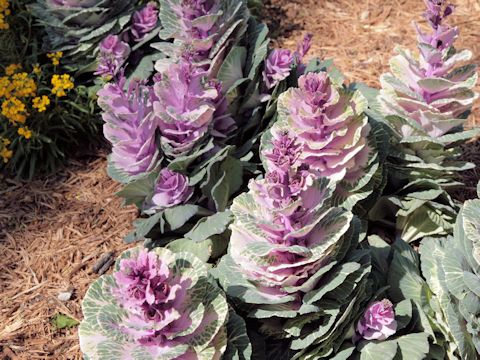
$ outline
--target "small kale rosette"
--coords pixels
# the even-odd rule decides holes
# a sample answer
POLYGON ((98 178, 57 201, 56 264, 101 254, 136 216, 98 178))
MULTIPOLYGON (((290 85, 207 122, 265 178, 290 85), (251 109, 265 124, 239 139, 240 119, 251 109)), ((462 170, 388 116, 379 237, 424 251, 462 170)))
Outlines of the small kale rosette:
POLYGON ((84 319, 79 327, 80 346, 83 353, 90 359, 172 359, 220 359, 227 348, 227 325, 229 310, 225 297, 220 289, 209 279, 206 265, 190 253, 174 253, 161 247, 149 252, 144 249, 136 248, 124 252, 117 261, 112 275, 105 275, 96 280, 88 290, 82 304, 84 319))

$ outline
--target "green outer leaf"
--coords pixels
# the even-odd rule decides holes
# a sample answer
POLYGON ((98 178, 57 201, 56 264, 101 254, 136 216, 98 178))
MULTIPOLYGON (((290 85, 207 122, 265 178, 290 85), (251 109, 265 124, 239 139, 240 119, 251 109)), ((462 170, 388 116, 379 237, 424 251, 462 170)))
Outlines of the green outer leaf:
POLYGON ((227 294, 230 297, 235 301, 250 304, 274 304, 272 305, 286 303, 296 300, 293 296, 286 296, 282 299, 274 300, 266 298, 259 294, 255 286, 238 274, 242 271, 241 270, 228 253, 227 255, 223 256, 217 267, 211 270, 211 274, 218 280, 221 286, 227 294))
POLYGON ((163 213, 158 213, 146 218, 142 218, 135 220, 133 224, 135 229, 127 235, 124 240, 127 243, 132 243, 140 240, 144 240, 145 238, 155 226, 159 226, 162 232, 164 228, 165 224, 163 217, 163 213))
POLYGON ((222 92, 227 94, 231 90, 235 83, 243 78, 243 68, 244 68, 247 55, 247 49, 244 47, 234 46, 228 54, 224 60, 220 68, 217 76, 220 81, 222 81, 222 92))
POLYGON ((133 80, 142 80, 149 79, 152 74, 153 74, 154 70, 154 63, 158 60, 164 58, 163 54, 157 53, 143 56, 139 64, 135 68, 133 72, 128 76, 128 80, 126 86, 133 80))
POLYGON ((412 333, 400 337, 396 339, 399 347, 402 358, 406 360, 421 360, 425 359, 425 355, 429 354, 429 347, 428 334, 424 333, 412 333))
POLYGON ((412 319, 412 305, 411 301, 408 299, 400 302, 395 305, 395 318, 397 322, 397 332, 403 329, 409 324, 412 319))
POLYGON ((244 321, 240 316, 236 314, 232 308, 229 308, 229 317, 227 325, 228 343, 227 348, 223 356, 222 360, 250 360, 252 355, 252 347, 249 338, 247 334, 247 329, 246 325, 244 321))
MULTIPOLYGON (((377 342, 373 341, 369 342, 361 349, 360 360, 392 360, 395 358, 398 349, 397 342, 393 340, 386 341, 381 341, 377 342)), ((406 358, 403 360, 411 360, 406 358)))
POLYGON ((124 198, 124 204, 127 205, 134 204, 139 208, 141 208, 145 200, 151 196, 153 192, 158 176, 158 172, 153 172, 141 178, 132 181, 125 186, 121 191, 117 192, 117 196, 124 198))
POLYGON ((268 27, 263 23, 257 23, 254 19, 250 18, 249 23, 247 35, 249 47, 248 56, 246 62, 246 69, 249 69, 248 76, 249 80, 254 80, 257 74, 261 64, 267 56, 268 52, 268 47, 270 40, 268 37, 268 27))
POLYGON ((170 226, 170 230, 175 230, 181 227, 189 220, 195 215, 199 214, 201 210, 200 206, 189 204, 182 205, 169 208, 164 210, 164 217, 166 221, 170 226))
POLYGON ((214 235, 221 234, 225 232, 230 224, 233 220, 232 212, 229 210, 222 212, 218 212, 211 216, 205 217, 199 220, 195 226, 187 233, 185 234, 185 238, 191 239, 193 241, 197 242, 205 240, 209 238, 214 235))
POLYGON ((220 177, 217 183, 212 186, 211 195, 216 206, 217 211, 221 212, 225 210, 229 202, 231 196, 237 191, 238 191, 243 183, 243 166, 241 161, 229 156, 221 165, 219 170, 222 175, 220 177))
POLYGON ((166 248, 176 253, 189 252, 193 254, 197 257, 203 262, 208 262, 212 253, 212 240, 206 240, 198 242, 194 242, 189 239, 177 239, 167 244, 166 248))
POLYGON ((423 299, 426 289, 428 288, 426 283, 420 275, 417 255, 410 248, 406 243, 398 239, 395 243, 395 249, 388 276, 388 283, 390 284, 389 295, 394 302, 399 302, 405 299, 410 299, 419 303, 423 303, 423 299))

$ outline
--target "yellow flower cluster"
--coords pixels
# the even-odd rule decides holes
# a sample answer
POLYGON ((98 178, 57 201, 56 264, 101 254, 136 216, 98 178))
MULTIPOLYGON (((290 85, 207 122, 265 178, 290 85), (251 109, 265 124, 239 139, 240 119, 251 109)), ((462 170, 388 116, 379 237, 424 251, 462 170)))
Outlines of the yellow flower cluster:
MULTIPOLYGON (((0 77, 0 93, 1 115, 8 120, 11 125, 19 128, 16 133, 26 139, 31 139, 32 133, 28 127, 24 126, 29 115, 29 110, 28 105, 31 97, 35 97, 37 92, 37 84, 30 74, 26 72, 22 72, 22 66, 19 64, 11 64, 5 68, 5 76, 0 77)), ((11 156, 12 151, 7 148, 10 143, 9 139, 4 139, 0 146, 1 151, 0 156, 6 163, 11 156)), ((47 96, 47 100, 40 98, 39 106, 44 107, 50 103, 47 96)))
POLYGON ((30 78, 28 73, 25 72, 17 73, 14 72, 22 67, 16 64, 12 64, 6 68, 6 76, 0 77, 0 97, 4 97, 8 99, 11 97, 15 97, 19 98, 24 97, 30 97, 35 96, 37 90, 37 86, 34 80, 30 78))
POLYGON ((10 142, 8 139, 4 138, 0 138, 0 144, 1 148, 0 153, 0 157, 2 157, 4 163, 7 163, 9 160, 13 155, 13 151, 8 149, 8 144, 9 146, 10 142))
POLYGON ((63 52, 61 51, 57 51, 59 52, 52 53, 48 53, 47 56, 50 60, 51 59, 53 65, 56 66, 60 64, 60 60, 63 56, 63 52))
POLYGON ((21 123, 25 123, 27 116, 26 107, 24 103, 15 97, 11 97, 2 103, 2 113, 12 124, 21 123))
POLYGON ((8 0, 0 0, 0 30, 4 30, 9 29, 9 25, 6 21, 5 17, 11 14, 11 12, 9 8, 9 4, 8 0))
POLYGON ((22 68, 21 64, 11 64, 7 66, 5 70, 6 75, 10 76, 17 72, 17 70, 21 70, 22 68))
POLYGON ((28 114, 26 104, 21 99, 35 96, 37 91, 37 86, 34 80, 25 72, 18 72, 22 68, 20 64, 12 64, 6 67, 5 72, 6 76, 0 77, 0 98, 4 98, 1 105, 1 114, 7 118, 13 125, 22 124, 26 121, 28 114))
POLYGON ((50 99, 46 96, 44 95, 40 97, 35 97, 33 100, 33 106, 38 112, 42 112, 46 111, 47 106, 50 104, 50 99))
POLYGON ((32 130, 29 130, 27 126, 23 127, 20 127, 17 132, 18 132, 19 135, 24 137, 26 139, 30 139, 32 134, 31 131, 32 130))
POLYGON ((12 92, 13 88, 11 88, 11 83, 9 77, 3 76, 5 77, 0 77, 0 97, 10 97, 12 92))
MULTIPOLYGON (((19 137, 15 139, 30 140, 35 134, 27 125, 27 120, 32 112, 42 113, 46 111, 51 102, 51 98, 46 95, 37 94, 39 87, 38 83, 44 78, 42 75, 42 69, 39 64, 34 65, 30 73, 23 71, 21 64, 11 64, 6 67, 4 76, 0 76, 0 121, 7 121, 16 131, 9 134, 19 137)), ((58 98, 66 96, 68 91, 74 88, 73 78, 68 74, 53 74, 51 80, 51 93, 58 98)), ((9 149, 10 139, 0 137, 0 162, 6 163, 13 157, 13 150, 9 149)), ((54 64, 58 62, 63 53, 59 52, 49 56, 54 64)), ((0 0, 0 8, 3 1, 0 0)))
POLYGON ((40 75, 41 73, 41 69, 39 64, 35 64, 33 68, 33 71, 32 72, 37 75, 40 75))
POLYGON ((55 74, 52 76, 51 83, 53 87, 52 90, 52 94, 56 95, 57 97, 61 97, 66 96, 66 94, 65 90, 70 90, 74 88, 74 84, 69 74, 57 75, 59 74, 55 74))
POLYGON ((13 96, 20 97, 31 97, 35 96, 37 89, 36 83, 33 79, 29 77, 27 73, 23 72, 22 73, 14 74, 12 77, 12 85, 14 89, 13 96))

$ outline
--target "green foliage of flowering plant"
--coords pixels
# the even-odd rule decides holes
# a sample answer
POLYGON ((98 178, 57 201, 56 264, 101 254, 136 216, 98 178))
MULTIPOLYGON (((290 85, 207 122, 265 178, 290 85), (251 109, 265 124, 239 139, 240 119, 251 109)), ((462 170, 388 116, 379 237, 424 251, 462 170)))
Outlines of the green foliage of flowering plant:
POLYGON ((100 122, 95 109, 91 92, 81 81, 77 82, 64 66, 61 52, 44 54, 38 52, 41 34, 34 25, 34 20, 23 3, 11 2, 11 14, 7 18, 10 28, 0 30, 0 42, 6 54, 0 70, 0 168, 13 175, 24 178, 31 178, 36 175, 52 173, 67 160, 69 155, 76 151, 79 145, 90 142, 98 131, 100 122))

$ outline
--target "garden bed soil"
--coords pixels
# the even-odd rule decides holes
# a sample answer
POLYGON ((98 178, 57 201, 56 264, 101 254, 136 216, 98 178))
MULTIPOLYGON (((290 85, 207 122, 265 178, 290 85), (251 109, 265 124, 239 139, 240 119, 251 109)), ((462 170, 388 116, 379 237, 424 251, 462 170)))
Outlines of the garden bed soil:
MULTIPOLYGON (((0 329, 0 359, 81 359, 76 328, 57 330, 51 324, 52 316, 63 314, 81 321, 81 301, 88 287, 98 275, 91 270, 102 255, 112 250, 116 255, 127 248, 122 239, 130 230, 137 213, 135 207, 121 207, 121 200, 113 195, 120 187, 106 175, 106 154, 102 151, 93 159, 73 162, 64 170, 54 176, 27 183, 0 179, 0 329), (58 294, 73 291, 71 300, 59 301, 58 294)), ((379 75, 388 70, 388 60, 393 53, 394 43, 413 48, 415 36, 411 21, 419 18, 423 5, 422 0, 366 0, 354 2, 347 0, 326 1, 310 0, 268 0, 265 7, 264 17, 274 30, 275 41, 278 46, 293 49, 307 31, 315 35, 310 57, 332 58, 349 80, 362 81, 377 88, 379 75)), ((452 22, 462 27, 458 47, 469 47, 474 52, 474 62, 480 64, 480 36, 478 29, 480 18, 480 2, 472 0, 455 0, 458 7, 452 22)), ((465 176, 466 188, 457 196, 461 199, 470 196, 469 188, 474 186, 480 177, 478 171, 471 171, 465 176)), ((480 163, 480 144, 473 142, 466 147, 466 158, 480 163)), ((469 122, 471 126, 480 125, 480 102, 477 102, 469 122)))

